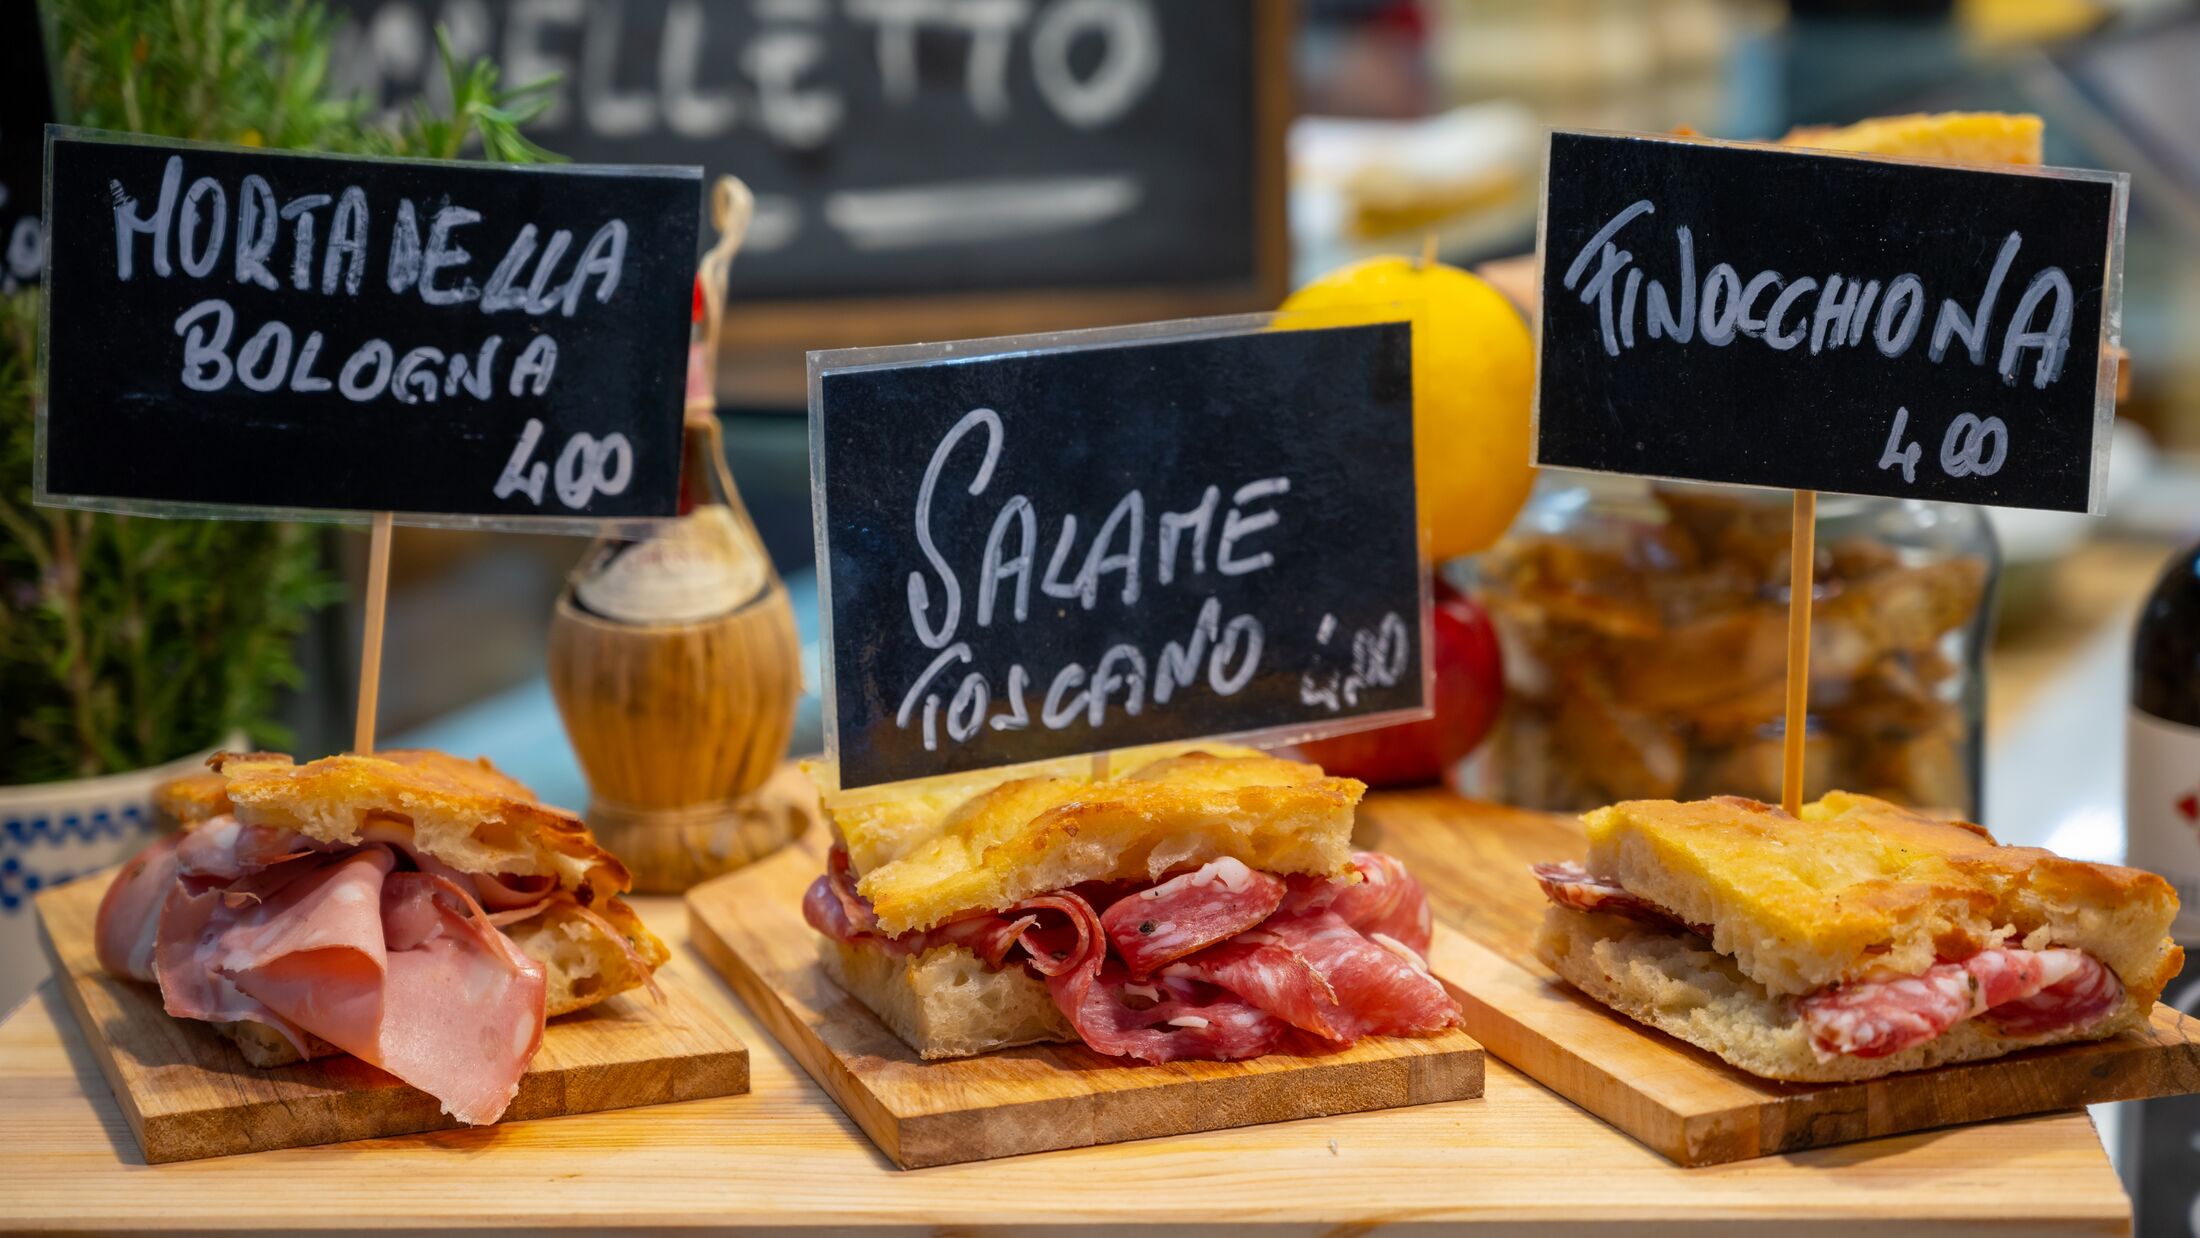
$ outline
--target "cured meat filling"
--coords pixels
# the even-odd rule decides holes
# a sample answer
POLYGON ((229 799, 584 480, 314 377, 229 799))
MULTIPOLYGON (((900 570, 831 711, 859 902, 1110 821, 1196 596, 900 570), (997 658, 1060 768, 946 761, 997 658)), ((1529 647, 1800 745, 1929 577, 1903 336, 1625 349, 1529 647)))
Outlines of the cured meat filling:
MULTIPOLYGON (((1796 1000, 1796 1007, 1822 1060, 1844 1055, 1866 1058, 1886 1057, 1929 1042, 1964 1020, 1982 1017, 1999 1034, 2021 1038, 2083 1028, 2111 1014, 2123 1001, 2123 986, 2112 970, 2085 951, 2063 948, 2037 950, 1997 946, 1956 961, 1942 960, 1919 975, 1878 977, 1830 986, 1796 1000)), ((1709 926, 1689 925, 1668 910, 1573 862, 1538 864, 1531 868, 1550 902, 1569 909, 1621 916, 1666 928, 1682 928, 1710 938, 1709 926)))
POLYGON ((446 1112, 471 1125, 493 1122, 503 1114, 542 1039, 547 999, 546 972, 497 926, 552 905, 544 879, 504 876, 469 878, 411 849, 410 829, 350 846, 321 845, 293 831, 241 824, 227 816, 155 843, 124 867, 103 899, 95 932, 101 965, 114 974, 157 983, 169 1015, 218 1022, 252 1020, 276 1030, 308 1059, 331 1044, 436 1097, 446 1112))
POLYGON ((1425 894, 1397 860, 1377 853, 1355 854, 1353 875, 1334 879, 1263 874, 1230 857, 1149 885, 1082 887, 1034 898, 997 912, 975 912, 919 932, 886 936, 855 884, 845 852, 837 847, 804 899, 805 918, 814 929, 836 940, 912 956, 942 945, 963 946, 995 968, 1020 964, 1043 976, 1053 999, 1087 1046, 1101 1053, 1159 1063, 1187 1059, 1230 1060, 1266 1055, 1302 1037, 1316 1044, 1348 1044, 1365 1035, 1427 1035, 1457 1024, 1460 1009, 1424 963, 1432 929, 1425 894))
POLYGON ((1833 986, 1798 1000, 1798 1009, 1822 1059, 1845 1054, 1865 1058, 1885 1057, 1933 1040, 1963 1020, 1982 1017, 2000 1034, 2024 1037, 2082 1028, 2111 1013, 2122 1001, 2124 989, 2112 971, 2091 954, 2072 949, 1992 948, 1958 962, 1941 962, 1917 976, 1874 979, 1833 986))

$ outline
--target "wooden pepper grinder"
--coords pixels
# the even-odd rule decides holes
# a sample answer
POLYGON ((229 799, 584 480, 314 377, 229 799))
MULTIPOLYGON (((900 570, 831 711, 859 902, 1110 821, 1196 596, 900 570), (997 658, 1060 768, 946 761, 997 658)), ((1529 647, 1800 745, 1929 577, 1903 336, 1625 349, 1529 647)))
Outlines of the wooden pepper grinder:
POLYGON ((601 842, 631 869, 640 892, 670 893, 747 864, 802 831, 812 810, 800 776, 773 777, 781 767, 801 692, 798 637, 787 594, 730 479, 712 385, 728 269, 753 214, 753 196, 738 178, 721 177, 712 189, 712 220, 720 238, 700 263, 687 386, 681 515, 640 540, 601 538, 577 567, 557 604, 548 646, 549 679, 562 719, 590 786, 589 824, 601 842))

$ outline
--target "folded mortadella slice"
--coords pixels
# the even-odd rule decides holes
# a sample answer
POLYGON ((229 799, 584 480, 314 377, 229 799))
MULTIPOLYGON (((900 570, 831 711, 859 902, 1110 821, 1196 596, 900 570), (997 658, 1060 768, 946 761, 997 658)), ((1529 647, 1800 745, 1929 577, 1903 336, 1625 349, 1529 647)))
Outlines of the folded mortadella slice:
POLYGON ((327 859, 299 859, 254 876, 284 878, 262 890, 212 889, 196 894, 174 884, 162 929, 159 976, 170 1014, 219 1021, 249 1018, 270 1024, 298 1041, 307 1032, 437 1097, 446 1112, 471 1125, 493 1122, 502 1115, 542 1037, 546 999, 544 970, 492 925, 465 890, 430 874, 393 871, 396 856, 385 846, 369 846, 327 859))
POLYGON ((161 910, 178 873, 177 836, 160 837, 125 864, 104 893, 95 923, 95 947, 99 963, 109 974, 150 982, 156 978, 155 955, 161 910))

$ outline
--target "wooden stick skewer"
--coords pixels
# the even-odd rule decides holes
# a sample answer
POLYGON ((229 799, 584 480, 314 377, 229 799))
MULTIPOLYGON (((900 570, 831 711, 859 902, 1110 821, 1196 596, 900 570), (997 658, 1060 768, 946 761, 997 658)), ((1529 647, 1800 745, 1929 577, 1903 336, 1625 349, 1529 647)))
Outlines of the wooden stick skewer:
POLYGON ((365 609, 353 751, 363 755, 374 752, 379 682, 393 519, 392 512, 376 512, 373 517, 370 534, 370 554, 365 589, 365 609))
POLYGON ((1814 557, 1816 493, 1810 490, 1796 490, 1792 499, 1791 560, 1785 715, 1782 777, 1782 808, 1792 816, 1799 812, 1803 791, 1814 557))

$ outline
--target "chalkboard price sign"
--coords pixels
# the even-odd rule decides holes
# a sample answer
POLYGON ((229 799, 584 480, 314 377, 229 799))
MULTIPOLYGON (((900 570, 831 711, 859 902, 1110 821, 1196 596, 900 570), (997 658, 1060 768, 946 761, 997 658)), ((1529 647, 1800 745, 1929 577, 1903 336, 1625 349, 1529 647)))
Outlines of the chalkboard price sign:
POLYGON ((48 130, 47 362, 37 491, 39 502, 171 514, 397 511, 416 523, 499 524, 540 530, 675 514, 700 173, 698 169, 526 167, 303 155, 48 130))
POLYGON ((15 0, 0 11, 0 293, 37 283, 42 265, 40 218, 44 127, 54 119, 52 95, 45 60, 38 5, 27 0, 15 0))
POLYGON ((1417 715, 1425 706, 1424 589, 1414 483, 1411 325, 1404 323, 1266 331, 1242 318, 1147 327, 948 345, 811 354, 813 490, 825 612, 827 740, 844 789, 1204 735, 1313 732, 1417 715))
POLYGON ((2111 418, 2127 177, 2116 173, 1968 168, 1659 137, 1560 132, 1551 135, 1543 223, 1536 446, 1540 464, 1670 478, 2076 511, 2099 510, 2111 418))

